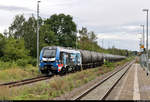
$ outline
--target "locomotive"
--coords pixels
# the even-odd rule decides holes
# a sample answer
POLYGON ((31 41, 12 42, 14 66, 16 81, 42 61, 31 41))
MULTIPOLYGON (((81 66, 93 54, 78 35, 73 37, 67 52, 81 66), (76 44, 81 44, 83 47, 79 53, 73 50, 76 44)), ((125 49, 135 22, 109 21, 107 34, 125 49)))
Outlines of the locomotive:
POLYGON ((90 68, 102 65, 104 62, 105 61, 117 61, 121 60, 125 58, 125 56, 121 56, 108 54, 100 53, 92 51, 82 50, 76 50, 71 48, 56 46, 45 46, 47 47, 43 47, 40 53, 40 58, 39 69, 41 72, 41 73, 50 75, 56 73, 61 73, 66 74, 64 73, 72 72, 87 68, 90 68))

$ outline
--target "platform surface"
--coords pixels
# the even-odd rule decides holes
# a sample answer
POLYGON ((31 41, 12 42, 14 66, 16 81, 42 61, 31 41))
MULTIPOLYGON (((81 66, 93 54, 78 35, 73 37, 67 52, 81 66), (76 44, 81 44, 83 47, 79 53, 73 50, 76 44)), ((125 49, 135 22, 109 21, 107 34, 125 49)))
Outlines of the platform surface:
POLYGON ((131 67, 125 75, 116 86, 112 91, 106 100, 150 100, 150 75, 147 76, 145 69, 144 71, 143 68, 137 63, 136 63, 131 66, 131 67))

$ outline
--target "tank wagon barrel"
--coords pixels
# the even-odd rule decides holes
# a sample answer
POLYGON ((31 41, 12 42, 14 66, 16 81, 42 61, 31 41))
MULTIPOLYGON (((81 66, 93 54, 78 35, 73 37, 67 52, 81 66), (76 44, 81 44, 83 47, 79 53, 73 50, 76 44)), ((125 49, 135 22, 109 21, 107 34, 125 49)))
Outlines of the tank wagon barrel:
POLYGON ((82 66, 85 67, 89 67, 93 66, 100 65, 103 63, 103 54, 101 53, 95 52, 93 51, 81 50, 80 51, 82 58, 82 66))
POLYGON ((111 62, 116 61, 122 60, 126 58, 125 56, 114 55, 110 54, 103 54, 104 60, 109 61, 111 62))

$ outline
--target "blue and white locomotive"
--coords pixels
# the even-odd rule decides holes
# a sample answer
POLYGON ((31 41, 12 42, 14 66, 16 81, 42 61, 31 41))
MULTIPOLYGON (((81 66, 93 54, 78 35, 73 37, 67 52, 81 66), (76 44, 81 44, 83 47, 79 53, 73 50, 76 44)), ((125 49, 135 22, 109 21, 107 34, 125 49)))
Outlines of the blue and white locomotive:
POLYGON ((81 56, 80 51, 77 51, 67 48, 55 46, 49 46, 45 47, 41 50, 40 55, 40 61, 39 68, 41 72, 46 74, 55 73, 61 72, 64 73, 80 69, 81 67, 81 56))

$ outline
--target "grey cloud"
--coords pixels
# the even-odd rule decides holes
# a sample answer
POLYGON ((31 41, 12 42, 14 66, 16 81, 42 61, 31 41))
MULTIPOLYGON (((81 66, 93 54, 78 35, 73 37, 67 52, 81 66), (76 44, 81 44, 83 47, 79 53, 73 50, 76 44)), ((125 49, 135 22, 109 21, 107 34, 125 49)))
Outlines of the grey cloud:
MULTIPOLYGON (((138 45, 138 41, 128 40, 128 44, 127 41, 123 40, 113 39, 103 39, 103 47, 106 48, 112 48, 112 46, 115 46, 115 48, 126 49, 133 51, 137 50, 139 46, 138 45), (131 47, 130 44, 135 45, 131 47)), ((97 40, 98 44, 98 45, 102 46, 102 40, 97 40)))
POLYGON ((137 23, 132 23, 124 24, 116 26, 108 26, 110 25, 106 26, 100 26, 102 25, 96 26, 90 26, 90 25, 86 27, 88 28, 96 33, 113 33, 111 34, 116 33, 122 32, 131 33, 137 33, 141 32, 140 29, 141 31, 140 26, 140 24, 143 24, 141 23, 139 23, 135 22, 137 23), (137 27, 133 29, 131 29, 129 28, 132 27, 137 27))
POLYGON ((8 6, 0 5, 0 10, 15 11, 21 11, 19 10, 28 11, 35 11, 33 10, 25 7, 13 6, 8 6))

